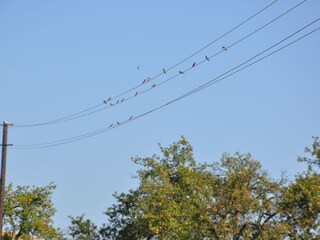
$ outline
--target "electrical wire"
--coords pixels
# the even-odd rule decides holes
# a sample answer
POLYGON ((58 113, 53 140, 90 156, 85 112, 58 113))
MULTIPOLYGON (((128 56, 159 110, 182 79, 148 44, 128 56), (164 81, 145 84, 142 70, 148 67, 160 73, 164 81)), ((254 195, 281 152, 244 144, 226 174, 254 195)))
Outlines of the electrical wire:
MULTIPOLYGON (((134 95, 127 98, 123 98, 122 101, 118 100, 117 102, 103 107, 89 112, 83 113, 86 111, 82 111, 83 114, 78 115, 74 114, 74 115, 67 119, 63 119, 58 121, 52 122, 52 124, 57 123, 63 122, 83 117, 99 112, 108 108, 116 105, 125 101, 127 101, 135 97, 151 90, 177 77, 181 74, 179 73, 157 84, 154 84, 151 88, 138 92, 134 95)), ((298 4, 283 13, 257 29, 240 39, 225 48, 229 49, 234 46, 251 36, 259 31, 277 20, 293 10, 308 0, 304 0, 298 4)), ((184 73, 214 57, 223 52, 225 51, 223 50, 220 51, 208 57, 204 60, 196 64, 196 63, 183 71, 184 73)), ((105 104, 100 104, 90 109, 92 109, 105 104)), ((19 128, 22 125, 18 125, 19 128)))
POLYGON ((64 139, 56 141, 49 142, 36 144, 16 145, 13 147, 16 149, 28 149, 45 148, 57 146, 66 144, 77 141, 97 135, 113 129, 128 123, 132 121, 145 116, 185 98, 198 92, 229 77, 257 63, 286 48, 308 36, 317 31, 320 30, 320 27, 317 28, 290 42, 285 45, 258 59, 250 63, 254 59, 260 56, 275 47, 297 34, 320 20, 320 17, 312 22, 271 46, 250 58, 244 62, 229 70, 215 78, 184 94, 179 97, 172 100, 162 105, 152 109, 142 114, 136 116, 117 124, 117 125, 104 128, 88 133, 69 138, 64 139))
MULTIPOLYGON (((101 103, 85 109, 80 111, 63 117, 48 121, 30 124, 15 124, 15 127, 32 127, 48 125, 52 124, 56 124, 72 120, 89 115, 103 110, 109 107, 103 107, 97 110, 91 111, 92 110, 100 107, 105 105, 105 103, 101 103)), ((185 62, 191 58, 204 50, 221 39, 237 29, 257 16, 280 0, 275 0, 248 18, 243 21, 239 24, 232 28, 228 31, 209 43, 182 60, 168 68, 164 71, 168 72, 185 62)), ((119 94, 114 97, 110 97, 107 102, 117 99, 141 87, 141 84, 136 86, 119 94)), ((149 77, 149 82, 161 76, 165 72, 162 72, 150 78, 149 77)), ((299 5, 300 5, 308 0, 303 0, 299 5)))

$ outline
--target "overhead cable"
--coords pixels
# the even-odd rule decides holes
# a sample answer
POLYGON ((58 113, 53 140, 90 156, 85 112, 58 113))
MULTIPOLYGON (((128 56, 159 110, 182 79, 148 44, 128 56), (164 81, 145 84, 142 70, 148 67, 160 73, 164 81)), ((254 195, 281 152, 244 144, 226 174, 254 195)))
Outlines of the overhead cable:
POLYGON ((270 50, 274 48, 302 31, 320 20, 320 17, 312 22, 300 29, 283 39, 271 46, 255 55, 244 62, 229 70, 225 72, 217 77, 182 95, 162 105, 134 117, 132 116, 128 119, 111 126, 94 131, 76 136, 55 141, 40 143, 36 144, 14 145, 14 148, 19 149, 26 149, 45 148, 57 146, 66 144, 77 141, 97 135, 111 130, 128 123, 132 121, 150 114, 156 111, 174 103, 198 92, 229 77, 259 62, 284 49, 299 41, 317 31, 320 29, 320 26, 311 31, 279 48, 257 59, 256 58, 266 53, 270 50))
MULTIPOLYGON (((37 123, 29 124, 15 124, 15 127, 32 127, 56 124, 86 116, 100 111, 109 107, 104 105, 110 101, 115 100, 123 96, 128 93, 133 91, 141 87, 141 84, 136 86, 117 95, 113 97, 109 97, 108 99, 101 103, 82 110, 78 112, 59 118, 47 121, 37 123)), ((204 50, 221 39, 237 29, 257 16, 280 0, 275 0, 251 16, 240 23, 209 43, 182 60, 168 68, 156 75, 147 79, 151 81, 157 78, 163 74, 166 74, 163 72, 168 72, 180 65, 191 58, 204 50)), ((308 0, 303 0, 299 5, 300 5, 308 0)))

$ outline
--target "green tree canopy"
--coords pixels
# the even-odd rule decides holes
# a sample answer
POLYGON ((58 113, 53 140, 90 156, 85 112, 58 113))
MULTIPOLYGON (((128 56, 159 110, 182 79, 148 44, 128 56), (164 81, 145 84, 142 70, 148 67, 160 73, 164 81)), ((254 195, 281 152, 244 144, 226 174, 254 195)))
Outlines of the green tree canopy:
POLYGON ((308 157, 299 157, 298 161, 308 163, 308 170, 297 175, 294 182, 283 189, 281 208, 284 221, 287 225, 288 230, 287 235, 292 239, 320 239, 320 175, 318 170, 320 166, 320 145, 319 138, 314 137, 314 141, 311 149, 306 147, 305 152, 311 155, 308 157))
POLYGON ((47 239, 56 239, 59 235, 57 230, 53 226, 53 222, 52 218, 56 212, 51 199, 53 191, 56 185, 52 184, 42 187, 19 186, 14 190, 11 183, 6 190, 5 201, 5 211, 4 224, 7 237, 9 237, 13 240, 22 238, 26 239, 31 236, 47 239))
MULTIPOLYGON (((195 162, 192 146, 183 138, 168 147, 160 146, 161 156, 154 155, 150 157, 137 157, 132 160, 141 166, 137 173, 140 185, 135 189, 131 189, 128 193, 115 193, 116 203, 109 207, 105 213, 108 219, 108 223, 103 225, 99 232, 102 239, 124 240, 129 239, 145 240, 170 239, 236 240, 275 239, 320 239, 320 175, 318 170, 320 166, 320 144, 319 139, 315 138, 311 149, 305 148, 310 157, 299 157, 297 161, 308 163, 307 170, 296 175, 293 181, 288 181, 283 175, 277 180, 272 179, 268 173, 262 167, 260 162, 253 159, 250 154, 223 154, 220 160, 211 164, 204 163, 200 164, 195 162)), ((74 239, 99 239, 98 235, 87 238, 91 233, 97 234, 97 227, 81 216, 73 220, 74 239)))
POLYGON ((84 219, 84 213, 83 215, 73 218, 74 217, 69 217, 71 220, 71 224, 68 229, 68 234, 73 238, 71 239, 80 240, 99 240, 100 238, 97 227, 92 221, 88 219, 84 219))
POLYGON ((288 235, 288 222, 284 221, 286 212, 282 207, 283 199, 283 191, 286 182, 283 177, 277 181, 270 178, 267 172, 263 170, 260 163, 252 158, 250 154, 242 154, 238 153, 234 155, 224 154, 218 162, 211 164, 197 164, 194 159, 192 146, 183 138, 167 148, 159 146, 163 155, 143 158, 135 157, 133 161, 142 166, 138 173, 139 187, 126 193, 114 194, 117 202, 106 211, 109 222, 102 227, 101 234, 107 239, 281 239, 288 235))

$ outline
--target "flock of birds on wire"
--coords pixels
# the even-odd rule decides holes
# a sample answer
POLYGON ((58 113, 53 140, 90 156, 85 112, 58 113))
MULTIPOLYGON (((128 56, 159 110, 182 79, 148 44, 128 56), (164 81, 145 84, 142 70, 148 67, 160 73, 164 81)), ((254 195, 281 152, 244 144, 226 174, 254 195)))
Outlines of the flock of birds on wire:
MULTIPOLYGON (((190 70, 205 62, 208 62, 212 58, 223 52, 227 52, 229 49, 243 41, 274 22, 300 6, 309 0, 304 0, 295 5, 276 17, 229 45, 222 46, 221 50, 211 55, 205 55, 202 61, 194 62, 186 69, 180 70, 173 76, 161 82, 153 83, 150 87, 143 90, 138 90, 142 85, 146 85, 159 76, 167 73, 181 64, 194 56, 246 23, 280 0, 275 0, 251 16, 203 47, 169 68, 163 68, 157 76, 146 78, 138 85, 116 96, 105 99, 100 104, 70 115, 49 121, 40 123, 20 125, 14 125, 17 127, 31 127, 50 124, 55 124, 71 120, 89 115, 110 107, 113 107, 159 86, 178 76, 185 74, 190 70), (132 94, 130 96, 126 95, 128 93, 132 94)), ((116 121, 110 124, 107 128, 103 128, 95 131, 64 139, 45 143, 34 144, 18 145, 27 148, 47 147, 59 145, 79 140, 96 135, 109 130, 136 119, 144 116, 175 102, 183 98, 187 97, 224 79, 276 53, 320 29, 320 27, 317 28, 281 47, 268 54, 268 51, 289 39, 320 20, 320 18, 318 18, 278 42, 255 55, 244 62, 225 72, 217 77, 194 89, 164 104, 137 116, 132 115, 124 121, 116 121), (260 57, 262 54, 267 54, 264 56, 260 57)), ((137 68, 139 71, 139 66, 137 68)))
MULTIPOLYGON (((112 97, 107 98, 109 99, 103 100, 104 105, 105 104, 111 106, 111 107, 116 105, 125 101, 125 98, 120 99, 122 100, 117 100, 117 101, 112 103, 112 97)), ((142 85, 146 84, 151 81, 151 78, 149 77, 143 80, 141 84, 142 85)), ((197 64, 195 61, 190 68, 193 68, 198 65, 197 64)), ((162 69, 163 74, 167 74, 167 72, 165 68, 162 69)), ((139 94, 139 92, 137 90, 134 95, 134 97, 138 96, 139 94)), ((211 61, 210 60, 208 56, 205 56, 205 60, 207 61, 211 61)), ((224 46, 222 46, 222 49, 225 51, 227 51, 227 48, 224 46)), ((177 73, 181 74, 185 74, 185 72, 184 71, 180 71, 177 73)), ((109 127, 113 127, 116 125, 113 123, 111 123, 109 127)), ((150 87, 153 88, 157 86, 157 84, 154 84, 150 87)), ((133 116, 130 116, 129 121, 133 119, 133 116)), ((117 121, 117 125, 120 125, 121 123, 117 121)), ((137 68, 139 71, 139 66, 137 68)))

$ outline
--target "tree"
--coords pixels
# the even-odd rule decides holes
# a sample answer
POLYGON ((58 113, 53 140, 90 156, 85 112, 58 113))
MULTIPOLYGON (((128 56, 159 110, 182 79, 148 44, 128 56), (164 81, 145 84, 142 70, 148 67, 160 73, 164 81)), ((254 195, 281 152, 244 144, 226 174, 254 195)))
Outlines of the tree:
POLYGON ((277 181, 272 180, 265 171, 261 170, 261 164, 253 159, 249 154, 242 155, 238 153, 233 157, 225 153, 219 162, 212 164, 197 164, 194 159, 192 146, 184 138, 166 148, 160 146, 163 157, 155 156, 144 158, 133 158, 134 162, 143 166, 138 172, 140 183, 138 188, 127 193, 115 194, 117 202, 105 212, 110 222, 102 227, 101 234, 107 239, 279 239, 283 234, 287 225, 281 222, 281 217, 278 207, 282 188, 285 183, 284 177, 277 181))
POLYGON ((298 161, 308 163, 308 170, 302 173, 297 175, 295 181, 285 188, 283 189, 282 212, 284 220, 288 227, 288 236, 292 239, 320 239, 320 173, 315 168, 320 168, 320 144, 319 140, 316 136, 313 143, 312 150, 306 147, 305 152, 312 156, 310 157, 299 157, 298 161))
POLYGON ((215 163, 213 167, 213 173, 216 177, 216 181, 212 188, 212 198, 210 216, 211 221, 210 223, 213 234, 213 239, 280 239, 283 231, 286 226, 281 222, 280 213, 277 206, 281 196, 281 190, 287 180, 283 177, 277 181, 271 179, 266 171, 262 170, 261 164, 257 161, 252 159, 251 154, 241 154, 237 153, 233 156, 228 154, 224 154, 219 162, 215 163))
POLYGON ((97 230, 97 226, 92 222, 88 219, 84 219, 84 215, 83 215, 73 218, 74 217, 69 217, 71 220, 71 224, 69 227, 69 235, 72 236, 72 239, 79 240, 99 240, 100 238, 99 234, 97 230))
POLYGON ((5 203, 4 201, 5 209, 5 213, 4 222, 5 230, 10 239, 15 240, 22 238, 27 239, 31 236, 48 239, 55 239, 59 237, 58 231, 53 226, 53 222, 52 218, 55 214, 55 210, 51 198, 53 191, 56 186, 51 182, 48 186, 40 187, 18 186, 14 191, 11 183, 6 190, 5 203))
POLYGON ((169 236, 176 239, 180 238, 189 239, 195 238, 203 233, 196 231, 197 226, 202 223, 199 218, 202 216, 195 211, 195 206, 200 205, 210 196, 205 193, 209 190, 204 187, 204 182, 208 181, 206 178, 211 176, 206 171, 206 165, 202 166, 196 164, 193 158, 192 151, 192 147, 183 139, 178 143, 174 144, 168 149, 160 147, 165 157, 161 159, 156 156, 149 158, 137 158, 133 159, 135 163, 142 165, 144 167, 138 173, 140 180, 140 186, 137 190, 132 190, 127 194, 116 194, 114 195, 119 203, 108 209, 107 214, 110 220, 110 224, 105 226, 102 232, 106 237, 114 239, 150 239, 154 237, 165 239, 169 236))
POLYGON ((298 160, 300 162, 305 162, 308 164, 308 168, 311 170, 315 167, 320 168, 320 142, 318 137, 313 137, 313 140, 312 149, 311 149, 307 147, 305 148, 305 152, 310 155, 312 155, 308 158, 309 157, 299 157, 298 160))

